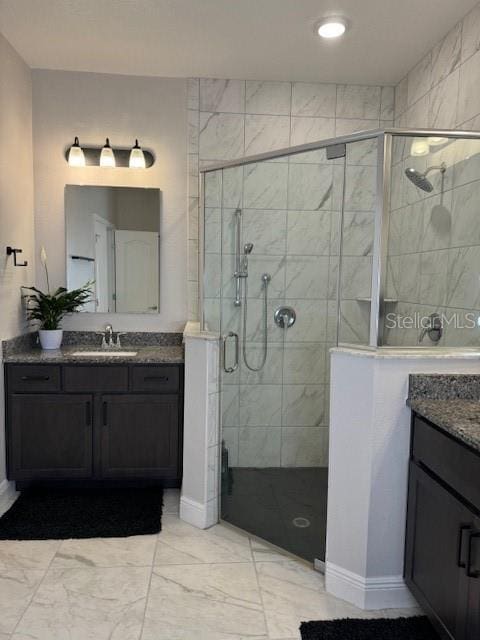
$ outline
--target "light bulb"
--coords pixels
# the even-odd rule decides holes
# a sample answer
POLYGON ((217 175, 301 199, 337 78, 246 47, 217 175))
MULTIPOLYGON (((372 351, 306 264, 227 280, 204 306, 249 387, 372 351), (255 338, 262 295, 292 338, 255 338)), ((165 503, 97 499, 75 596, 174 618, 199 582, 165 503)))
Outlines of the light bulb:
POLYGON ((85 160, 84 153, 82 149, 79 144, 79 140, 77 136, 74 139, 74 144, 70 148, 68 156, 68 164, 73 167, 81 167, 85 166, 85 160))
POLYGON ((411 156, 423 156, 428 155, 429 151, 429 144, 427 139, 423 138, 417 138, 412 141, 410 152, 411 156))
POLYGON ((324 38, 330 39, 331 38, 336 38, 344 34, 346 30, 347 26, 346 21, 341 18, 335 17, 330 17, 322 20, 317 26, 317 31, 318 35, 324 38))
POLYGON ((106 138, 106 143, 102 149, 100 157, 100 167, 116 167, 115 157, 112 149, 109 142, 109 138, 106 138))
POLYGON ((137 138, 135 144, 132 148, 130 153, 129 162, 129 168, 145 168, 146 166, 145 161, 145 157, 143 151, 139 145, 137 138))

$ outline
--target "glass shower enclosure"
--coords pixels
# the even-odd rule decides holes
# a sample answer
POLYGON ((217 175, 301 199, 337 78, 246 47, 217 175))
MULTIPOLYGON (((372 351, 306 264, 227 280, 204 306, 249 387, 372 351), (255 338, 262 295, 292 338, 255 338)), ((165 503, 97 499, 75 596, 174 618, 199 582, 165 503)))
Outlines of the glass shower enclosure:
POLYGON ((367 348, 395 346, 466 346, 480 337, 478 324, 471 331, 440 327, 445 311, 480 309, 479 282, 469 296, 468 285, 480 271, 480 224, 473 224, 474 200, 480 193, 480 140, 477 133, 390 130, 359 133, 210 167, 202 172, 201 281, 200 307, 202 328, 220 334, 222 342, 220 410, 221 420, 221 519, 310 561, 323 561, 325 552, 329 406, 329 348, 339 345, 367 348), (404 317, 420 316, 425 326, 413 326, 404 317), (457 288, 459 276, 464 279, 461 293, 457 288), (470 280, 463 274, 471 264, 470 280))

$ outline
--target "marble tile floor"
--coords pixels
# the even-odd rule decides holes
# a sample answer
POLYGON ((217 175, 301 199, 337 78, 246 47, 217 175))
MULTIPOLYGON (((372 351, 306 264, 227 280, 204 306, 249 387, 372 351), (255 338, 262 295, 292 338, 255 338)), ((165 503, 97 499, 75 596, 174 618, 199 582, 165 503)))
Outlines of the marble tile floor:
MULTIPOLYGON (((363 612, 325 593, 323 577, 307 564, 224 523, 202 532, 178 518, 178 491, 170 490, 166 492, 162 530, 161 534, 129 538, 26 542, 0 541, 0 640, 281 640, 299 640, 298 626, 302 620, 350 617, 410 615, 418 611, 363 612)), ((8 506, 0 501, 0 513, 8 506)))

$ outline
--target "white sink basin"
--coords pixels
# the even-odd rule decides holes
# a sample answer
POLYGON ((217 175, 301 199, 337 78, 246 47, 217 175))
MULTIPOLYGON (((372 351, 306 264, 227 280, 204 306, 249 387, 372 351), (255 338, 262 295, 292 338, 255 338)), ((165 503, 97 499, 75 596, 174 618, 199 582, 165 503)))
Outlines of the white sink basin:
POLYGON ((131 357, 136 356, 138 352, 134 351, 77 351, 72 353, 73 356, 84 357, 131 357))

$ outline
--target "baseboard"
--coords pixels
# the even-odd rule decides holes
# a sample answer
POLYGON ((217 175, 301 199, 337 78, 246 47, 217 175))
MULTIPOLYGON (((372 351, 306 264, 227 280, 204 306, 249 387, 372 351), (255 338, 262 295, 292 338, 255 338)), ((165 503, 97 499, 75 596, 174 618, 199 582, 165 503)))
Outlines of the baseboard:
POLYGON ((320 560, 316 558, 314 560, 314 569, 320 573, 325 574, 325 561, 320 560))
POLYGON ((15 493, 15 483, 6 479, 4 479, 0 484, 0 498, 4 499, 14 495, 15 493))
POLYGON ((0 516, 2 516, 10 507, 18 496, 18 494, 15 488, 15 483, 4 479, 0 484, 0 516))
POLYGON ((218 522, 216 510, 212 508, 212 501, 207 503, 200 503, 184 496, 182 496, 180 500, 180 518, 190 524, 198 528, 203 529, 209 528, 218 522))
POLYGON ((326 590, 333 595, 353 604, 361 609, 368 610, 419 607, 404 581, 403 576, 386 576, 366 578, 352 572, 327 561, 325 573, 326 590))

